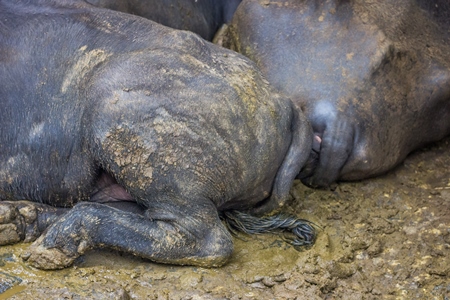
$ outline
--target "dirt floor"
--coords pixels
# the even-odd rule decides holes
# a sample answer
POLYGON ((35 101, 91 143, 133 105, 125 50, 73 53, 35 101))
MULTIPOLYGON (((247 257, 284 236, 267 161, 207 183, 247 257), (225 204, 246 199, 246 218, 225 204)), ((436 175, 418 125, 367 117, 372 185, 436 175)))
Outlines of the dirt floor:
POLYGON ((297 182, 292 190, 293 201, 287 210, 316 223, 322 227, 315 245, 309 250, 297 251, 275 236, 242 237, 247 241, 235 238, 235 251, 231 261, 224 268, 212 269, 160 265, 114 252, 94 251, 79 259, 73 267, 59 271, 39 271, 22 262, 20 255, 28 246, 24 244, 0 247, 0 299, 223 299, 450 299, 450 137, 442 142, 415 153, 394 171, 382 177, 355 183, 340 183, 334 191, 325 191, 310 189, 297 182))

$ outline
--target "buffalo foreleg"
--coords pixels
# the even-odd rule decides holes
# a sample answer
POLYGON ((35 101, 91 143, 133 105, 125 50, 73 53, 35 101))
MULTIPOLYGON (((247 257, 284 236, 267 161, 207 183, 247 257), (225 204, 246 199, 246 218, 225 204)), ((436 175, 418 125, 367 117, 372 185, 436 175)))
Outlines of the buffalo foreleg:
POLYGON ((23 200, 24 201, 0 201, 0 245, 13 244, 22 241, 27 242, 31 242, 38 238, 43 231, 51 224, 60 218, 60 216, 67 212, 68 208, 60 208, 54 207, 44 204, 27 201, 23 200))
POLYGON ((28 260, 33 266, 44 269, 57 269, 66 267, 72 264, 75 259, 89 249, 103 247, 127 252, 156 262, 186 265, 211 266, 219 266, 225 263, 233 251, 231 236, 220 221, 216 209, 213 205, 203 205, 198 209, 192 207, 181 209, 164 206, 165 210, 154 208, 148 209, 145 215, 118 209, 100 203, 79 203, 66 214, 48 228, 47 232, 34 242, 30 249, 28 260))

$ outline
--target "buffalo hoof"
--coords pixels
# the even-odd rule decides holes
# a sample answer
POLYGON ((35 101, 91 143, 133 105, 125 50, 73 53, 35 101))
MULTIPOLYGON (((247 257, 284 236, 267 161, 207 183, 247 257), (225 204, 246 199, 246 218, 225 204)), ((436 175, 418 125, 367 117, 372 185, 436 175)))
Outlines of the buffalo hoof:
POLYGON ((34 242, 28 252, 21 257, 28 262, 32 266, 41 269, 49 270, 62 269, 71 265, 78 256, 70 256, 65 254, 62 250, 55 248, 47 248, 42 245, 43 236, 34 242))
POLYGON ((4 245, 17 243, 21 241, 26 242, 32 242, 36 240, 46 228, 57 220, 68 211, 68 208, 60 208, 49 206, 49 205, 22 200, 23 201, 0 201, 0 245, 4 245))
POLYGON ((4 245, 17 243, 21 241, 30 242, 35 240, 39 236, 39 232, 37 222, 37 211, 35 206, 31 202, 25 201, 0 201, 0 245, 4 245))
MULTIPOLYGON (((69 266, 89 248, 90 240, 87 233, 91 231, 89 224, 83 221, 83 212, 76 209, 71 209, 68 213, 64 215, 51 225, 47 229, 30 247, 28 253, 22 256, 29 264, 37 268, 50 270, 55 269, 61 269, 69 266)), ((79 205, 75 207, 83 207, 83 205, 79 205)), ((86 218, 90 220, 93 218, 86 218)))

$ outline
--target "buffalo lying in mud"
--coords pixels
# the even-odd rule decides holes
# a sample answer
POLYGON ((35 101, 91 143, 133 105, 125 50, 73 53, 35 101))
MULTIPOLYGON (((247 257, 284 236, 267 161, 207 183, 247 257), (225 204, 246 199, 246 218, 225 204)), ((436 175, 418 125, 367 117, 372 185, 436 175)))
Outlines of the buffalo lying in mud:
POLYGON ((410 152, 427 143, 439 140, 450 133, 450 3, 446 0, 415 0, 351 1, 333 0, 324 1, 304 0, 244 0, 237 8, 224 40, 224 45, 241 53, 254 60, 261 71, 276 89, 289 97, 303 109, 312 126, 315 137, 314 149, 318 152, 319 158, 316 164, 305 168, 301 176, 304 182, 314 186, 325 187, 337 180, 358 180, 384 173, 400 163, 410 152))
MULTIPOLYGON (((234 212, 238 210, 260 215, 275 210, 284 204, 293 181, 310 155, 313 135, 309 123, 290 100, 274 92, 251 61, 238 54, 207 42, 188 32, 174 30, 136 16, 94 7, 82 1, 61 0, 15 1, 1 0, 0 5, 0 125, 0 245, 37 239, 32 245, 27 259, 34 266, 47 269, 64 268, 87 250, 96 247, 106 247, 128 252, 157 262, 206 266, 221 266, 233 252, 232 238, 220 219, 219 212, 223 212, 238 225, 252 216, 234 212)), ((297 245, 312 243, 315 230, 306 222, 294 219, 280 220, 275 216, 272 220, 294 230, 297 245)))

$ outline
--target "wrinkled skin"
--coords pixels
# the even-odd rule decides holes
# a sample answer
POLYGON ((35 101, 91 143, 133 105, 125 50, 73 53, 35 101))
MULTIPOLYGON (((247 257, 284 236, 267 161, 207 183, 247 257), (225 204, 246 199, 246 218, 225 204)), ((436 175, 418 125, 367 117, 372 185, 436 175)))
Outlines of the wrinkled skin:
POLYGON ((326 187, 337 180, 357 180, 381 174, 391 169, 404 159, 410 152, 427 143, 441 139, 450 133, 450 4, 446 1, 387 0, 383 1, 270 1, 244 0, 238 8, 226 36, 224 45, 241 53, 254 60, 271 83, 303 108, 313 128, 315 136, 315 145, 319 158, 308 165, 299 176, 307 184, 317 187, 326 187))
POLYGON ((236 53, 212 44, 189 32, 174 30, 142 18, 109 10, 99 9, 79 1, 43 0, 25 4, 0 0, 0 99, 1 103, 0 118, 0 244, 33 240, 46 230, 33 244, 26 258, 34 266, 47 269, 64 268, 89 249, 99 247, 119 249, 156 262, 220 267, 229 257, 233 249, 231 236, 219 219, 218 210, 238 209, 263 214, 283 206, 294 179, 307 159, 312 147, 312 131, 305 118, 290 100, 275 93, 250 60, 236 53))
POLYGON ((172 28, 192 31, 198 34, 205 39, 211 41, 215 34, 222 24, 228 23, 241 0, 146 0, 84 0, 96 6, 133 14, 141 16, 172 28))

